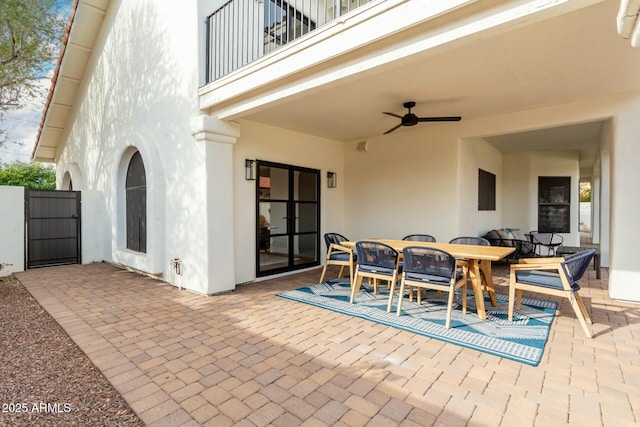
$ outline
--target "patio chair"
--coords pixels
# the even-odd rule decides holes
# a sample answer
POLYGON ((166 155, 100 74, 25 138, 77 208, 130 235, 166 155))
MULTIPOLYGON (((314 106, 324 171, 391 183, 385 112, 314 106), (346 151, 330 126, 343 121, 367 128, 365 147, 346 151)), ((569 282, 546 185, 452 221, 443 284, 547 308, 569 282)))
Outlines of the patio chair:
POLYGON ((436 242, 436 238, 434 236, 427 234, 412 234, 405 236, 402 240, 408 241, 429 242, 436 242))
POLYGON ((400 316, 405 287, 406 285, 420 289, 430 289, 449 292, 447 306, 446 321, 445 325, 448 330, 450 326, 454 299, 457 288, 463 288, 462 299, 463 313, 467 313, 467 279, 466 270, 457 268, 455 258, 447 252, 439 249, 413 246, 403 248, 404 265, 401 279, 397 311, 397 315, 400 316))
MULTIPOLYGON (((434 236, 427 234, 412 234, 405 236, 402 240, 406 241, 425 242, 436 242, 436 238, 434 236)), ((409 286, 409 298, 411 302, 413 299, 413 287, 409 286)), ((421 301, 421 293, 419 287, 417 290, 417 299, 419 305, 421 301)), ((399 273, 402 271, 403 265, 402 259, 399 263, 399 273)), ((440 296, 440 292, 438 292, 438 296, 440 296)))
POLYGON ((355 294, 360 291, 362 280, 365 278, 373 279, 374 287, 374 294, 377 294, 378 280, 384 280, 389 281, 390 288, 390 292, 387 312, 391 312, 391 307, 397 279, 398 275, 398 267, 399 255, 397 251, 390 246, 383 243, 370 241, 360 241, 356 243, 356 253, 357 261, 354 281, 351 291, 350 303, 354 303, 355 294))
POLYGON ((562 245, 563 241, 563 237, 559 234, 551 232, 545 232, 531 231, 529 234, 532 242, 538 246, 542 250, 546 250, 546 254, 540 253, 541 256, 546 256, 555 257, 557 248, 562 245))
MULTIPOLYGON (((448 242, 451 244, 461 244, 472 245, 487 246, 491 246, 491 243, 486 239, 482 237, 470 236, 461 236, 452 239, 448 242)), ((464 259, 457 258, 457 267, 465 270, 465 274, 468 275, 468 271, 469 265, 468 260, 464 259)), ((488 291, 487 286, 487 281, 481 268, 480 274, 482 283, 483 283, 485 291, 488 291)), ((480 261, 483 262, 490 262, 488 261, 480 261)))
POLYGON ((326 272, 329 265, 337 265, 341 267, 337 277, 342 277, 345 267, 349 267, 349 279, 351 284, 353 277, 353 270, 355 257, 351 248, 341 245, 341 242, 348 241, 348 238, 338 233, 325 233, 324 238, 327 248, 327 255, 320 279, 320 283, 323 283, 326 272))
POLYGON ((449 241, 449 243, 454 244, 464 244, 473 245, 490 246, 490 242, 486 239, 482 237, 468 236, 460 236, 462 237, 457 237, 449 241))
MULTIPOLYGON (((487 246, 491 246, 490 241, 482 237, 468 236, 462 236, 454 238, 449 241, 450 244, 461 244, 472 245, 487 246)), ((464 259, 458 258, 458 267, 468 268, 468 261, 464 259)))
POLYGON ((512 322, 515 302, 516 309, 520 309, 522 294, 522 290, 568 298, 575 313, 587 337, 592 337, 587 325, 592 323, 581 298, 579 294, 580 286, 577 282, 581 279, 595 254, 595 249, 588 249, 565 257, 522 259, 520 263, 511 265, 509 280, 509 302, 508 319, 512 322))

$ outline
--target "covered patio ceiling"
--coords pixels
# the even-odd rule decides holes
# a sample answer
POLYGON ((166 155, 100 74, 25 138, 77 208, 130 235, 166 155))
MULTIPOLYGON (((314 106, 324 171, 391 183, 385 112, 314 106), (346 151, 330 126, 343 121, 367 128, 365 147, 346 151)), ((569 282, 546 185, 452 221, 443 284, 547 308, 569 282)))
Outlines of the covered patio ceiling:
MULTIPOLYGON (((517 23, 489 37, 480 34, 471 40, 463 40, 456 47, 435 53, 428 51, 392 65, 348 77, 334 84, 303 96, 280 100, 263 109, 241 115, 245 119, 341 141, 356 141, 381 135, 397 124, 397 119, 381 113, 387 111, 401 115, 406 112, 402 105, 403 101, 417 101, 413 112, 419 116, 437 116, 460 115, 466 120, 503 113, 516 112, 608 95, 640 90, 640 53, 617 33, 616 22, 619 2, 612 0, 605 1, 541 21, 517 23)), ((488 140, 503 152, 516 150, 547 149, 578 150, 581 154, 581 171, 587 177, 595 159, 603 123, 607 118, 601 121, 586 123, 568 123, 564 126, 538 130, 528 130, 512 135, 486 135, 488 140)), ((423 124, 417 126, 446 126, 450 124, 423 124)), ((411 129, 401 128, 394 132, 407 132, 411 129)))

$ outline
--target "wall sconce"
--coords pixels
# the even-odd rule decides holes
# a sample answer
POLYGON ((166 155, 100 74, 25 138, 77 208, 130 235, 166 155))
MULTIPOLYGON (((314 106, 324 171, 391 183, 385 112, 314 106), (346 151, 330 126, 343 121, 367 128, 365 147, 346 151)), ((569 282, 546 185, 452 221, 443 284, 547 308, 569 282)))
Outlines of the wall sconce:
POLYGON ((255 165, 256 161, 254 160, 249 159, 245 159, 245 179, 248 180, 256 180, 255 165))
POLYGON ((330 188, 336 188, 337 186, 337 174, 334 172, 329 171, 328 173, 327 171, 327 187, 330 188))

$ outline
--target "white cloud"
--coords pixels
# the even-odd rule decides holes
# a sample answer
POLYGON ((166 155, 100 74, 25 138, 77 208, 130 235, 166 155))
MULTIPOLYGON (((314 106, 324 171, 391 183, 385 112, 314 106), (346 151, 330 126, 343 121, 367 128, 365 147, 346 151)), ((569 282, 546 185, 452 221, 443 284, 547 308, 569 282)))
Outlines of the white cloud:
POLYGON ((11 163, 17 160, 28 163, 34 146, 48 91, 51 84, 50 78, 46 78, 39 81, 39 85, 42 89, 42 95, 36 98, 28 100, 23 108, 7 111, 0 121, 0 129, 3 129, 5 143, 0 149, 0 163, 11 163))

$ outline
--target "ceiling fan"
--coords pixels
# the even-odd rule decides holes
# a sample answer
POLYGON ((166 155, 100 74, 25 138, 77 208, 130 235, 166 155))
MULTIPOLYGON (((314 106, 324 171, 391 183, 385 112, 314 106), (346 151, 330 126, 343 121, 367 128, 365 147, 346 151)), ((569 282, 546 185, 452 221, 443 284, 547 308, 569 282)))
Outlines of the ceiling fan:
POLYGON ((403 106, 408 109, 408 113, 403 116, 388 112, 383 112, 383 113, 391 116, 396 117, 401 119, 401 123, 385 132, 384 134, 390 133, 402 126, 414 126, 420 122, 439 122, 460 121, 462 117, 458 116, 432 117, 418 117, 411 112, 411 108, 415 107, 416 103, 412 101, 404 102, 403 106))

